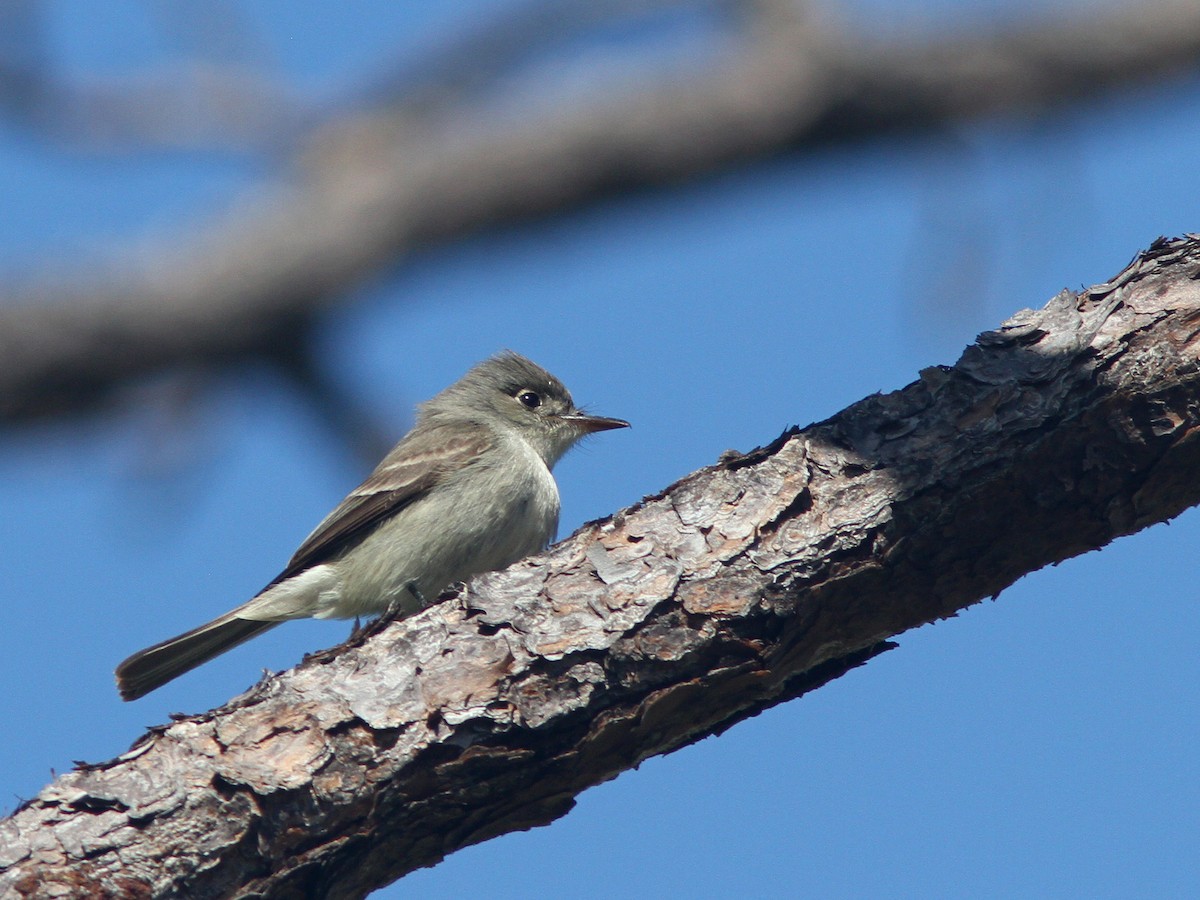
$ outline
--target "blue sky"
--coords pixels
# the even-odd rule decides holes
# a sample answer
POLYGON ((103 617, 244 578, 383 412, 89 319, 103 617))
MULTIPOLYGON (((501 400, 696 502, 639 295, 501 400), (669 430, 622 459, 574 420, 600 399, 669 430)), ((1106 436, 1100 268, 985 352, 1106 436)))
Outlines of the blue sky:
MULTIPOLYGON (((1198 230, 1200 81, 1184 79, 1027 122, 976 123, 935 138, 915 134, 788 156, 672 188, 604 201, 569 215, 488 234, 424 254, 361 291, 358 303, 331 317, 322 348, 330 370, 399 435, 409 425, 412 407, 498 348, 518 349, 561 376, 585 405, 633 421, 632 430, 599 436, 559 464, 564 536, 582 522, 630 504, 732 448, 763 445, 788 426, 824 419, 865 394, 903 387, 926 365, 952 362, 977 333, 1063 289, 1105 280, 1156 236, 1198 230)), ((821 690, 586 792, 563 821, 466 850, 377 894, 381 897, 459 897, 485 883, 492 897, 730 896, 1061 897, 1181 896, 1200 880, 1200 780, 1195 755, 1200 519, 1195 512, 1033 576, 956 618, 901 636, 900 647, 821 690)), ((270 371, 250 369, 214 376, 185 411, 166 411, 133 398, 109 418, 0 433, 0 532, 8 612, 2 663, 0 771, 10 806, 77 761, 110 758, 173 710, 203 711, 346 634, 342 623, 289 623, 133 705, 118 701, 110 672, 123 656, 243 602, 275 574, 308 531, 364 474, 362 465, 270 371)), ((8 270, 109 252, 131 238, 204 220, 267 172, 240 159, 161 153, 123 159, 55 148, 0 122, 0 261, 8 270)), ((462 13, 434 4, 357 2, 336 18, 321 4, 245 3, 278 72, 294 90, 326 101, 378 69, 399 44, 417 51, 462 13)), ((54 52, 69 72, 113 72, 157 58, 139 4, 55 4, 54 52)))

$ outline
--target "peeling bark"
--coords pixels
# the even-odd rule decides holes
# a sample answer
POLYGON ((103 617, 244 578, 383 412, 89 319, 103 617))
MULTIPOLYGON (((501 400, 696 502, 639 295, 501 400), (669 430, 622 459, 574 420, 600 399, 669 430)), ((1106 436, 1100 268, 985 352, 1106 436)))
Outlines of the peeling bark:
POLYGON ((545 555, 483 577, 415 618, 384 626, 263 682, 225 707, 151 730, 120 758, 65 774, 0 825, 0 893, 28 896, 358 897, 462 847, 504 832, 547 823, 570 810, 576 794, 655 754, 666 753, 819 686, 891 647, 888 638, 999 593, 1021 575, 1176 515, 1200 500, 1200 240, 1158 241, 1112 281, 1079 294, 1063 292, 1040 311, 1024 310, 968 348, 955 366, 930 368, 904 390, 867 398, 821 424, 791 431, 748 455, 733 454, 607 520, 592 523, 545 555))

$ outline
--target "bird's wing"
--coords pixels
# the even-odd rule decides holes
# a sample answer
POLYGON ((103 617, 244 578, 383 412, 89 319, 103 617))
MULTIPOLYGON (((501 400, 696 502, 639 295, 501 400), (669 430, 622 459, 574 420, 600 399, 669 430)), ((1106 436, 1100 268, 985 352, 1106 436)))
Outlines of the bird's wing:
POLYGON ((431 427, 410 433, 388 455, 365 481, 345 498, 314 530, 299 547, 284 570, 270 584, 276 584, 328 559, 352 540, 426 494, 449 474, 464 468, 493 445, 493 439, 484 428, 464 429, 461 424, 452 427, 431 427))

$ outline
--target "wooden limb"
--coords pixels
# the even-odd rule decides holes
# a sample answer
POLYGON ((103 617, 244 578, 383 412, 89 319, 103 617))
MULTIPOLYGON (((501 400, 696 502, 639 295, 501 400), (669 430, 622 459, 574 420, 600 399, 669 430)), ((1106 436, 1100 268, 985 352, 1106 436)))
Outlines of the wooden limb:
POLYGON ((547 823, 569 810, 576 794, 653 755, 671 751, 821 685, 891 646, 888 638, 996 595, 1021 575, 1166 519, 1200 501, 1200 240, 1158 241, 1113 280, 1080 294, 1063 292, 1040 311, 1024 310, 968 348, 955 366, 931 368, 903 390, 867 398, 823 423, 789 432, 748 455, 733 454, 609 519, 589 524, 545 555, 483 577, 423 613, 310 657, 219 709, 153 729, 122 757, 61 776, 0 826, 0 895, 358 897, 455 850, 506 831, 547 823))

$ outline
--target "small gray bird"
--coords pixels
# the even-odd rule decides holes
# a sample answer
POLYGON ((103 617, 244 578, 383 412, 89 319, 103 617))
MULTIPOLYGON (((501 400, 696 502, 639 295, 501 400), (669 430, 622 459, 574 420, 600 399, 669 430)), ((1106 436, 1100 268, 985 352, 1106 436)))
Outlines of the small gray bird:
POLYGON ((206 624, 131 655, 115 669, 121 698, 132 701, 199 665, 286 620, 306 617, 347 618, 387 612, 401 616, 413 615, 449 585, 484 571, 499 569, 545 548, 556 532, 560 501, 551 468, 579 439, 591 433, 629 426, 624 420, 588 415, 576 408, 566 387, 550 373, 518 354, 506 352, 476 365, 461 379, 419 407, 416 424, 361 485, 349 494, 309 535, 280 574, 253 599, 206 624))

